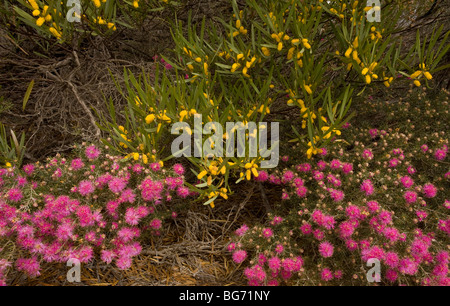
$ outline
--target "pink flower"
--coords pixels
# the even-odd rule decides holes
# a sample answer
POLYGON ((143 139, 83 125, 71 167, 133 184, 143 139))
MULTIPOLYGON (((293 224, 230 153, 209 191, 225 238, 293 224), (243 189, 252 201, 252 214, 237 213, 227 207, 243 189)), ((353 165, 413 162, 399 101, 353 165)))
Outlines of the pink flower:
POLYGON ((101 253, 101 260, 108 264, 110 264, 115 257, 117 256, 114 251, 108 250, 102 250, 101 253))
POLYGON ((295 189, 296 195, 300 198, 302 198, 306 196, 308 191, 308 189, 304 186, 300 186, 295 189))
POLYGON ((443 206, 448 209, 450 209, 450 200, 445 200, 443 206))
POLYGON ((369 133, 371 137, 372 138, 376 138, 378 134, 378 130, 376 129, 371 129, 370 128, 369 133))
POLYGON ((404 197, 406 201, 406 202, 410 204, 416 202, 417 198, 417 193, 413 191, 407 191, 404 193, 404 197))
POLYGON ((319 246, 319 251, 322 257, 327 258, 332 256, 333 254, 334 248, 332 244, 326 241, 325 242, 321 242, 319 246))
POLYGON ((423 192, 425 197, 430 198, 431 198, 435 197, 437 193, 437 189, 433 184, 429 183, 424 185, 423 186, 422 190, 423 192))
POLYGON ((273 236, 273 232, 272 229, 268 228, 264 228, 262 231, 262 235, 266 238, 269 238, 273 236))
POLYGON ((343 221, 339 226, 339 232, 341 237, 344 238, 349 238, 354 232, 355 228, 351 222, 349 221, 343 221))
POLYGON ((340 169, 341 165, 341 162, 339 160, 335 159, 333 159, 330 163, 330 168, 333 169, 340 169))
POLYGON ((23 197, 23 195, 20 189, 18 188, 12 188, 7 192, 7 196, 10 201, 15 202, 19 202, 23 197))
POLYGON ((362 250, 361 255, 362 259, 365 261, 366 261, 372 258, 375 258, 379 260, 383 260, 385 255, 385 254, 384 250, 381 247, 375 246, 371 247, 369 247, 362 250))
POLYGON ((414 182, 412 178, 408 176, 402 176, 400 180, 403 185, 405 188, 409 188, 413 186, 414 182))
POLYGON ((368 203, 366 204, 370 212, 374 213, 377 212, 380 208, 380 204, 379 206, 378 202, 374 201, 368 201, 370 202, 366 202, 368 203))
POLYGON ((343 173, 347 174, 351 172, 353 169, 353 164, 349 163, 344 163, 342 167, 342 169, 343 173))
POLYGON ((325 161, 321 160, 317 162, 317 165, 318 169, 322 171, 323 170, 327 167, 327 163, 325 161))
POLYGON ((392 269, 388 269, 385 274, 385 278, 389 281, 391 282, 395 282, 396 281, 398 277, 398 273, 394 270, 392 269))
POLYGON ((188 197, 190 193, 189 188, 184 186, 181 186, 177 188, 177 194, 179 197, 184 199, 184 198, 188 197))
POLYGON ((371 150, 369 149, 365 149, 362 154, 362 158, 366 160, 370 160, 373 159, 374 156, 371 150))
POLYGON ((268 261, 268 266, 270 270, 274 272, 278 272, 280 270, 281 266, 281 259, 275 256, 275 257, 270 258, 268 261))
POLYGON ((282 181, 284 183, 291 182, 294 177, 294 173, 291 171, 287 171, 283 174, 282 181))
POLYGON ((400 234, 398 230, 396 228, 390 227, 386 227, 383 231, 383 235, 392 242, 396 242, 400 238, 400 234))
POLYGON ((305 235, 310 234, 312 231, 312 226, 310 224, 306 223, 304 223, 300 228, 301 232, 305 235))
POLYGON ((74 170, 78 170, 84 167, 84 165, 83 161, 79 158, 75 159, 73 159, 71 163, 71 168, 74 170))
POLYGON ((420 147, 421 149, 424 153, 428 151, 428 146, 425 144, 424 144, 420 147))
POLYGON ((95 160, 100 155, 100 151, 97 149, 95 145, 90 145, 92 146, 87 147, 85 151, 85 154, 88 159, 95 160))
POLYGON ((449 253, 446 251, 439 251, 437 255, 436 256, 436 261, 441 264, 447 264, 449 261, 449 253))
POLYGON ((159 219, 153 219, 150 224, 150 227, 156 230, 161 228, 162 224, 162 221, 159 219))
POLYGON ((321 279, 325 281, 329 281, 333 279, 334 276, 332 271, 328 268, 324 268, 323 270, 322 268, 321 275, 321 279))
POLYGON ((128 256, 121 256, 116 260, 116 264, 118 268, 122 270, 126 270, 130 268, 132 264, 132 258, 128 256))
POLYGON ((141 218, 140 217, 138 214, 136 209, 132 207, 128 207, 125 214, 125 222, 129 224, 130 225, 137 225, 140 221, 141 218))
POLYGON ((325 235, 324 232, 318 229, 313 231, 313 235, 318 241, 322 241, 323 240, 325 235))
POLYGON ((35 277, 40 275, 40 265, 36 257, 34 257, 29 259, 21 258, 17 259, 16 263, 16 267, 18 271, 23 271, 32 277, 35 277))
POLYGON ((442 149, 436 149, 434 155, 435 159, 441 161, 443 161, 446 157, 447 151, 442 149))
POLYGON ((235 231, 235 234, 238 236, 243 236, 248 230, 249 229, 247 225, 243 224, 240 228, 235 231))
POLYGON ((411 175, 413 175, 416 171, 416 169, 414 167, 410 166, 407 168, 407 172, 411 175))
POLYGON ((347 249, 351 250, 349 251, 353 251, 357 249, 358 249, 358 243, 355 241, 351 239, 347 239, 349 240, 346 240, 346 245, 347 249))
POLYGON ((296 170, 299 172, 309 172, 311 169, 311 165, 308 163, 304 163, 296 166, 296 170))
POLYGON ((238 250, 234 252, 232 256, 233 261, 238 264, 243 262, 246 258, 247 256, 247 252, 244 250, 238 250))
POLYGON ((428 216, 427 212, 423 211, 416 211, 416 215, 418 216, 419 221, 423 221, 428 216))
POLYGON ((267 172, 268 171, 262 170, 258 172, 258 177, 254 179, 257 181, 264 182, 268 180, 269 176, 267 172))
POLYGON ((275 247, 275 251, 277 254, 281 254, 284 250, 284 249, 283 245, 279 244, 275 247))
POLYGON ((417 272, 418 268, 418 264, 409 258, 405 258, 399 261, 398 267, 399 271, 403 274, 409 275, 413 275, 417 272))
POLYGON ((365 179, 367 180, 364 180, 360 187, 363 192, 368 196, 373 194, 374 190, 374 187, 370 179, 365 179))
POLYGON ((35 168, 33 164, 28 164, 24 166, 23 165, 23 169, 25 173, 29 176, 31 176, 33 173, 35 168))
POLYGON ((161 164, 159 162, 155 162, 151 164, 150 163, 150 168, 154 171, 156 172, 160 170, 161 168, 161 164))
POLYGON ((95 188, 91 181, 87 180, 83 180, 85 181, 81 181, 78 186, 78 191, 81 195, 85 196, 94 192, 95 188))
POLYGON ((303 262, 300 257, 295 259, 289 258, 285 258, 282 262, 281 264, 284 271, 289 272, 297 272, 301 267, 303 263, 303 262))
POLYGON ((397 166, 398 166, 399 162, 400 161, 396 158, 391 158, 393 159, 389 160, 389 167, 393 168, 397 166))
POLYGON ((158 181, 152 181, 152 178, 148 178, 141 182, 141 192, 142 198, 146 201, 154 201, 160 199, 161 199, 162 195, 161 194, 164 188, 164 186, 162 182, 158 181))
POLYGON ((343 200, 344 198, 344 192, 339 190, 334 190, 336 189, 329 188, 329 190, 328 190, 331 197, 335 202, 339 202, 343 200))
POLYGON ((56 231, 56 234, 55 234, 58 239, 62 241, 66 241, 70 239, 73 235, 73 233, 75 226, 72 224, 68 223, 64 223, 60 225, 59 225, 56 231))
POLYGON ((109 189, 114 193, 119 193, 126 187, 127 183, 127 181, 123 178, 116 177, 109 180, 108 185, 109 189))
POLYGON ((324 173, 320 171, 315 170, 314 169, 313 174, 314 179, 319 181, 323 180, 325 176, 324 177, 324 173))
POLYGON ((394 252, 387 252, 385 255, 384 261, 389 267, 393 268, 397 267, 399 260, 398 254, 394 252))
POLYGON ((183 175, 185 171, 184 167, 180 164, 175 164, 173 167, 174 172, 179 175, 183 175))
POLYGON ((274 216, 273 221, 272 219, 271 225, 275 226, 279 224, 283 221, 283 218, 278 216, 274 216))
POLYGON ((361 211, 358 206, 354 205, 349 205, 346 209, 346 215, 351 219, 359 219, 361 215, 361 211))

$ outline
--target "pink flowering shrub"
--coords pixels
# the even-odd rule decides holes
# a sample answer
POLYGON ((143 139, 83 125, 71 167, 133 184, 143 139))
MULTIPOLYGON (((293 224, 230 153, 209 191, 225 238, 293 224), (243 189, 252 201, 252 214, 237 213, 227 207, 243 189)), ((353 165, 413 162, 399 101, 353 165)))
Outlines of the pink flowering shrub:
POLYGON ((450 285, 449 262, 450 224, 449 209, 450 187, 449 162, 447 152, 450 127, 448 97, 432 104, 419 96, 418 101, 398 104, 367 102, 368 116, 373 115, 373 109, 383 112, 376 128, 357 122, 343 132, 342 136, 347 142, 332 142, 327 148, 327 154, 318 155, 309 160, 295 159, 292 155, 285 159, 291 163, 284 163, 285 169, 267 173, 265 180, 261 180, 269 189, 272 184, 282 189, 280 203, 274 203, 274 214, 269 214, 264 224, 244 225, 236 231, 228 249, 235 261, 246 267, 244 273, 249 285, 315 285, 319 284, 342 285, 370 285, 365 276, 370 267, 365 268, 369 259, 376 258, 381 262, 380 285, 450 285), (402 119, 404 125, 397 128, 389 128, 390 124, 402 119))
POLYGON ((121 269, 127 269, 132 263, 133 258, 142 252, 142 239, 151 235, 160 235, 163 230, 164 221, 177 216, 176 210, 181 206, 175 200, 193 195, 184 184, 183 167, 177 164, 174 169, 159 169, 157 173, 150 167, 141 165, 136 161, 122 162, 122 158, 110 155, 94 145, 79 148, 75 158, 70 160, 59 156, 48 159, 44 165, 39 163, 26 165, 21 169, 0 169, 0 241, 12 241, 20 251, 20 257, 12 263, 0 258, 0 284, 5 284, 6 268, 11 267, 23 272, 32 277, 39 276, 42 263, 66 262, 72 258, 77 259, 83 264, 97 259, 107 263, 112 263, 121 269))

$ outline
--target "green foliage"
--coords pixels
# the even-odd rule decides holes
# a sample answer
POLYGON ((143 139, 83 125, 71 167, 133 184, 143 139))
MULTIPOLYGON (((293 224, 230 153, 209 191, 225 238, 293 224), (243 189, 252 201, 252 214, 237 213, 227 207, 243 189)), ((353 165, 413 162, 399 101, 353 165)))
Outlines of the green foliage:
POLYGON ((5 127, 1 122, 0 125, 0 163, 8 167, 15 166, 20 167, 25 153, 25 133, 21 134, 20 140, 18 140, 13 130, 9 130, 11 135, 8 140, 8 138, 5 127))
MULTIPOLYGON (((295 118, 292 123, 294 137, 289 140, 301 144, 308 158, 320 153, 331 140, 340 135, 342 125, 356 114, 348 112, 354 96, 362 96, 368 88, 390 87, 399 74, 410 77, 416 86, 421 86, 419 79, 432 80, 431 73, 447 68, 439 63, 450 48, 446 44, 448 33, 437 43, 442 34, 442 26, 425 39, 418 34, 415 44, 407 51, 402 50, 402 40, 392 34, 397 30, 401 4, 389 3, 392 9, 383 11, 383 22, 379 24, 366 21, 366 3, 355 1, 326 2, 317 0, 306 3, 302 1, 258 1, 248 0, 239 8, 236 1, 232 1, 233 17, 227 20, 219 17, 212 21, 194 24, 189 17, 187 25, 176 19, 173 24, 174 55, 164 57, 166 70, 157 70, 153 83, 143 74, 137 79, 129 72, 125 72, 126 91, 120 91, 128 101, 125 128, 115 122, 103 124, 109 130, 122 151, 131 153, 128 157, 142 158, 142 153, 153 161, 171 158, 167 151, 171 138, 170 124, 182 121, 192 126, 194 114, 201 114, 204 121, 218 123, 223 127, 228 122, 242 122, 246 128, 249 122, 264 123, 273 105, 288 104, 295 118)), ((227 198, 226 193, 231 191, 229 177, 236 177, 237 181, 257 177, 260 163, 265 157, 259 152, 256 158, 246 157, 188 157, 200 182, 194 188, 209 200, 205 203, 212 204, 217 197, 227 198)), ((203 136, 201 144, 215 146, 211 138, 203 136)), ((254 131, 248 131, 247 139, 241 139, 247 144, 254 131)), ((221 142, 231 136, 224 133, 221 142)))

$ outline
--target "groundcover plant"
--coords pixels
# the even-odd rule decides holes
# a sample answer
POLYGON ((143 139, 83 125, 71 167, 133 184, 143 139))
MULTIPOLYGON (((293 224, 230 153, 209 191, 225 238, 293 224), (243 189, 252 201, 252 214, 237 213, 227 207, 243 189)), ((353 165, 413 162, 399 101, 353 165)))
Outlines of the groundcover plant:
MULTIPOLYGON (((222 257, 226 283, 257 285, 449 285, 450 198, 448 69, 449 27, 443 21, 450 10, 436 1, 419 1, 225 0, 219 1, 121 0, 4 0, 0 7, 0 28, 6 43, 0 61, 6 79, 0 76, 0 285, 7 285, 12 274, 40 279, 50 265, 73 263, 84 265, 96 263, 121 271, 132 271, 138 257, 157 253, 162 244, 181 268, 187 266, 177 255, 200 254, 222 257)), ((156 256, 146 269, 164 257, 156 256)))

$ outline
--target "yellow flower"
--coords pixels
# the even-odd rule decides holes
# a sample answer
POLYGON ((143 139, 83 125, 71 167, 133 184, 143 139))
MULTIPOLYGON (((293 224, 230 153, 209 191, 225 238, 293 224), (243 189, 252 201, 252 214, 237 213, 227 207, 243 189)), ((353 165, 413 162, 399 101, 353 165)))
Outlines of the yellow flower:
POLYGON ((418 87, 422 85, 421 84, 419 80, 414 80, 414 84, 418 87))
POLYGON ((309 44, 308 39, 304 38, 306 39, 302 39, 302 42, 305 47, 305 48, 310 49, 311 49, 311 45, 309 44))
POLYGON ((415 71, 410 77, 413 79, 416 79, 418 76, 419 78, 422 73, 422 71, 418 70, 419 71, 415 71))
POLYGON ((42 26, 45 21, 45 18, 43 17, 39 17, 36 21, 36 25, 40 27, 41 26, 42 26))
POLYGON ((149 114, 147 117, 146 115, 145 122, 148 124, 152 123, 155 119, 155 115, 153 114, 149 114))
POLYGON ((305 83, 304 87, 308 94, 312 94, 312 91, 310 85, 306 85, 305 83))
POLYGON ((270 57, 270 53, 271 54, 269 49, 267 47, 263 47, 261 48, 264 55, 268 57, 269 55, 270 57))
POLYGON ((61 37, 61 35, 55 28, 51 27, 50 26, 49 31, 58 39, 62 38, 61 37))
POLYGON ((279 42, 277 48, 278 51, 281 51, 283 47, 283 43, 281 42, 279 42))
POLYGON ((344 55, 346 56, 344 57, 350 58, 350 56, 353 50, 350 46, 346 51, 344 55))
POLYGON ((208 173, 206 172, 208 171, 204 170, 202 171, 198 174, 197 178, 200 180, 208 173))

